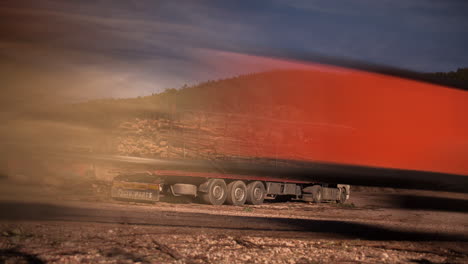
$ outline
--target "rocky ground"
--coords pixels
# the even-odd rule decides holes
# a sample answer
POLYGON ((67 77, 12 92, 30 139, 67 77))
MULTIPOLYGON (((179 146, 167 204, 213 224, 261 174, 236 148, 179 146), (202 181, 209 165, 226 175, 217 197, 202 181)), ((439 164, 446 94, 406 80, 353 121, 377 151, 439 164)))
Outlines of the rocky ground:
POLYGON ((7 263, 201 263, 466 263, 467 259, 466 244, 453 242, 419 242, 371 241, 355 239, 351 240, 340 240, 301 238, 278 238, 271 236, 243 235, 229 232, 225 233, 219 230, 187 230, 183 228, 155 227, 132 225, 98 224, 96 223, 80 224, 66 222, 34 223, 29 222, 2 226, 3 234, 1 241, 3 260, 7 263))
MULTIPOLYGON (((91 184, 89 192, 74 192, 42 186, 21 185, 4 182, 0 185, 0 263, 468 263, 468 237, 466 208, 458 210, 445 210, 402 208, 401 197, 405 197, 407 191, 361 189, 353 194, 347 205, 327 204, 312 204, 300 202, 268 203, 258 206, 214 206, 176 201, 163 201, 155 204, 133 203, 113 201, 108 198, 105 185, 91 184)), ((453 194, 418 192, 419 196, 450 197, 466 203, 466 196, 462 194, 453 194)))

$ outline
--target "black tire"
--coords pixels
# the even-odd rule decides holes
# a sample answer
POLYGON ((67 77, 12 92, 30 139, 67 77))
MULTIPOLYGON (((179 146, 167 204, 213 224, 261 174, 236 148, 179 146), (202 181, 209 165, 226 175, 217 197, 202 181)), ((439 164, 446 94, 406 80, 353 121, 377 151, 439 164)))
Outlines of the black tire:
POLYGON ((344 188, 339 189, 341 190, 340 196, 338 200, 335 202, 342 204, 346 202, 346 198, 347 194, 346 193, 346 189, 344 188))
POLYGON ((312 198, 314 203, 320 203, 322 200, 322 187, 320 185, 316 185, 311 188, 311 190, 312 198))
POLYGON ((207 192, 202 194, 201 197, 202 201, 207 204, 216 205, 220 205, 224 203, 226 199, 227 195, 227 187, 225 181, 221 179, 211 179, 209 183, 207 192))
POLYGON ((247 197, 247 188, 246 184, 242 181, 233 181, 227 185, 227 193, 226 204, 239 206, 245 204, 247 197))
POLYGON ((247 185, 247 194, 246 203, 254 205, 258 205, 262 204, 265 198, 266 192, 266 191, 265 187, 263 183, 259 181, 255 181, 250 183, 247 185))

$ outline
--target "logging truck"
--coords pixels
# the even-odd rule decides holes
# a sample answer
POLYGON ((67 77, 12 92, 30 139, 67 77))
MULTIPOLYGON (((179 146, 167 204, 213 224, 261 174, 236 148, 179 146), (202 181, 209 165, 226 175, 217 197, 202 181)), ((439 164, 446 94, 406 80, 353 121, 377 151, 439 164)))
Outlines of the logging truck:
POLYGON ((317 203, 328 201, 343 203, 349 199, 350 191, 350 186, 342 184, 330 184, 301 181, 293 181, 275 178, 256 177, 243 175, 196 172, 162 170, 153 172, 126 174, 119 175, 114 179, 112 187, 112 197, 116 199, 148 201, 154 202, 159 201, 160 195, 181 196, 197 198, 204 203, 214 205, 226 204, 239 206, 244 204, 259 205, 266 200, 299 200, 317 203))
POLYGON ((116 199, 154 201, 158 201, 161 195, 191 197, 208 204, 215 205, 227 204, 232 205, 252 204, 257 206, 267 200, 299 200, 318 203, 328 201, 343 203, 350 197, 350 186, 342 184, 330 184, 307 180, 297 180, 286 177, 274 177, 267 175, 258 175, 253 172, 241 173, 235 170, 227 171, 220 164, 229 160, 239 165, 239 160, 246 162, 251 166, 263 165, 271 168, 288 167, 296 157, 284 157, 285 153, 298 154, 294 151, 295 145, 306 144, 317 136, 309 130, 317 131, 317 125, 297 122, 278 118, 269 118, 264 115, 230 114, 202 111, 179 111, 171 117, 151 116, 131 122, 126 122, 123 126, 125 131, 121 139, 128 147, 129 151, 125 152, 126 148, 122 146, 123 154, 140 156, 151 154, 162 160, 178 160, 183 163, 188 160, 197 160, 208 161, 207 169, 196 171, 175 166, 165 168, 151 169, 144 173, 128 172, 114 178, 112 189, 112 197, 116 199), (277 155, 280 148, 283 156, 277 155), (135 135, 135 130, 140 132, 135 135))
POLYGON ((181 170, 176 167, 152 173, 153 182, 137 183, 130 179, 115 181, 113 191, 114 196, 133 198, 158 199, 159 193, 198 197, 208 204, 259 204, 266 199, 289 198, 315 202, 326 201, 344 202, 349 196, 349 186, 338 183, 384 186, 466 191, 467 160, 468 152, 462 145, 467 142, 466 102, 468 97, 466 92, 434 84, 384 74, 353 69, 315 64, 300 70, 273 71, 231 80, 226 84, 222 81, 183 90, 165 98, 168 114, 173 115, 166 124, 160 120, 147 120, 158 124, 158 128, 169 131, 168 140, 154 140, 162 133, 148 129, 146 124, 129 126, 128 140, 122 151, 127 155, 159 155, 163 158, 197 159, 201 160, 252 159, 252 165, 232 166, 233 170, 228 171, 223 168, 217 172, 181 170), (262 160, 271 161, 275 164, 264 166, 262 174, 257 173, 262 160), (198 113, 186 114, 179 112, 188 108, 199 109, 198 113), (159 146, 142 149, 150 142, 162 142, 159 146), (143 190, 150 187, 154 189, 151 195, 143 190), (277 174, 282 164, 288 167, 277 174), (136 137, 133 131, 139 131, 136 137), (242 168, 250 166, 248 171, 242 168), (133 188, 126 188, 131 183, 133 188))

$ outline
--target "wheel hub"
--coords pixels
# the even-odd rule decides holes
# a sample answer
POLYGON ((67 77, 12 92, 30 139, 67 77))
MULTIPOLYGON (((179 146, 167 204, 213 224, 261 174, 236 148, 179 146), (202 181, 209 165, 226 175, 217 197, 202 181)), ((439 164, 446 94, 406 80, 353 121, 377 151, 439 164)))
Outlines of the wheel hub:
POLYGON ((213 187, 213 197, 217 200, 221 199, 223 196, 224 195, 224 191, 222 187, 217 185, 213 187))
POLYGON ((243 200, 245 196, 245 192, 244 189, 240 188, 236 188, 234 192, 234 196, 237 201, 241 201, 243 200))
POLYGON ((261 199, 261 198, 263 194, 261 189, 257 187, 257 188, 254 189, 253 193, 253 197, 257 200, 261 199))

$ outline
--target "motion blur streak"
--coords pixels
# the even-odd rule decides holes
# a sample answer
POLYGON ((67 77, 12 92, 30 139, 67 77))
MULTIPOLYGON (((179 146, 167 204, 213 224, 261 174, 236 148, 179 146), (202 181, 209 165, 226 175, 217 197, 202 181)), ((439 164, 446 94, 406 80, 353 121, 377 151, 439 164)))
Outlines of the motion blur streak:
MULTIPOLYGON (((59 146, 78 145, 98 149, 107 142, 112 142, 121 123, 148 114, 179 116, 186 112, 196 112, 200 120, 204 118, 228 131, 230 136, 216 134, 218 155, 339 164, 468 175, 468 124, 466 120, 468 92, 438 85, 355 69, 315 63, 306 56, 290 56, 296 45, 272 45, 277 38, 276 34, 260 37, 264 26, 277 33, 269 22, 278 21, 274 5, 262 27, 253 27, 249 24, 235 23, 246 12, 241 6, 223 7, 187 2, 179 7, 170 2, 161 4, 145 1, 140 5, 135 2, 116 1, 112 5, 55 1, 5 1, 0 4, 1 30, 7 33, 0 36, 0 76, 3 83, 0 101, 0 135, 2 143, 22 143, 36 149, 35 145, 59 146), (221 81, 209 81, 189 88, 141 98, 84 103, 87 99, 129 97, 160 92, 169 87, 181 87, 184 82, 196 82, 247 74, 221 81), (286 60, 293 57, 307 62, 286 60), (242 52, 227 52, 236 48, 242 52), (236 7, 239 14, 232 14, 236 7)), ((325 34, 310 34, 314 38, 300 43, 303 47, 317 43, 316 38, 325 34)), ((108 148, 98 154, 116 154, 114 145, 114 152, 108 148)), ((258 23, 255 13, 249 18, 258 23)), ((6 150, 2 155, 12 158, 6 150)), ((291 10, 290 17, 298 15, 291 10)), ((338 40, 334 44, 345 43, 338 40)))
POLYGON ((260 78, 265 78, 270 86, 261 86, 251 85, 216 91, 219 98, 235 97, 238 101, 237 112, 248 113, 250 119, 242 136, 258 143, 262 141, 262 133, 276 134, 278 144, 270 148, 263 148, 261 152, 256 152, 256 156, 285 159, 328 162, 379 167, 438 172, 468 175, 468 123, 465 116, 468 111, 468 92, 437 85, 357 70, 316 64, 310 64, 309 68, 286 71, 276 71, 262 74, 260 78), (277 120, 257 118, 270 116, 276 116, 277 120), (265 108, 275 113, 266 113, 265 108), (267 106, 263 108, 255 106, 267 106))

